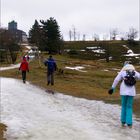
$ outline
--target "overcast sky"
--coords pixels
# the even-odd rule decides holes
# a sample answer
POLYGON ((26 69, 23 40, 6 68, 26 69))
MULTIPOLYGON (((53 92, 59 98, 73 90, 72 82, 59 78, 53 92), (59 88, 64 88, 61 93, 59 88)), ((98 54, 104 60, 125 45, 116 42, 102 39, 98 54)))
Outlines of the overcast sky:
POLYGON ((63 34, 64 38, 64 39, 68 39, 68 36, 69 30, 72 30, 74 26, 76 30, 76 34, 80 34, 81 37, 84 33, 86 36, 86 38, 92 39, 92 37, 95 33, 100 35, 103 34, 109 34, 109 30, 116 28, 121 32, 128 32, 130 27, 133 27, 139 30, 139 0, 68 0, 14 0, 1 0, 1 24, 4 28, 8 26, 8 22, 15 20, 18 24, 18 29, 20 29, 24 31, 28 34, 28 32, 34 23, 34 22, 36 18, 39 22, 40 19, 46 20, 50 18, 50 17, 54 17, 57 21, 60 28, 61 34, 63 34))

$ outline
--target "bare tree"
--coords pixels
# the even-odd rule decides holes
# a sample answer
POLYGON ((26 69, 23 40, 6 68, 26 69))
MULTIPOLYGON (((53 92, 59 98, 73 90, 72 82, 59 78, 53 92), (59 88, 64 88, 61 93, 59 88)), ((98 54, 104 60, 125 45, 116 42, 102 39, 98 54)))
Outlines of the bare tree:
POLYGON ((78 41, 80 40, 80 33, 79 31, 77 35, 78 41))
POLYGON ((99 35, 98 34, 94 34, 93 38, 95 42, 96 41, 99 41, 99 35))
POLYGON ((86 39, 86 35, 84 33, 83 35, 83 41, 87 40, 86 39))
POLYGON ((124 32, 120 32, 119 35, 120 35, 120 39, 123 41, 126 40, 126 36, 124 32))
POLYGON ((108 40, 106 39, 110 36, 108 34, 104 34, 103 36, 103 40, 108 40))
POLYGON ((128 35, 126 35, 128 40, 132 40, 132 41, 136 38, 138 37, 138 32, 135 28, 131 27, 130 29, 129 27, 129 32, 126 34, 128 35))
POLYGON ((110 40, 116 40, 116 36, 118 35, 118 30, 119 29, 115 28, 111 30, 110 33, 110 40))
MULTIPOLYGON (((15 62, 17 58, 17 55, 20 48, 20 47, 17 43, 15 38, 12 36, 11 32, 7 31, 9 30, 4 29, 0 29, 0 49, 5 50, 6 53, 4 54, 9 55, 10 59, 9 63, 11 61, 12 63, 16 63, 15 62)), ((6 55, 6 60, 9 60, 7 58, 9 57, 7 56, 6 55)))
POLYGON ((69 30, 69 38, 71 42, 72 36, 72 32, 73 31, 69 30))
POLYGON ((75 26, 71 27, 73 28, 73 33, 74 41, 76 41, 76 30, 75 26))

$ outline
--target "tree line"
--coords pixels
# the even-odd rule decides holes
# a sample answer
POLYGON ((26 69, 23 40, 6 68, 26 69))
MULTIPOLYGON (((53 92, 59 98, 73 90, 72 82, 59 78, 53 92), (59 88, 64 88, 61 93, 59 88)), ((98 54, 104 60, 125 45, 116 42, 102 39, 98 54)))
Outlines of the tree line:
MULTIPOLYGON (((65 47, 65 42, 64 44, 63 38, 60 31, 60 28, 56 20, 52 17, 48 18, 50 19, 44 20, 38 20, 40 21, 35 20, 34 23, 29 31, 29 35, 28 40, 31 45, 36 46, 42 51, 46 51, 50 54, 55 54, 59 53, 59 55, 62 51, 63 47, 65 47)), ((14 63, 16 61, 18 52, 19 52, 20 48, 20 44, 8 30, 4 29, 0 29, 0 60, 1 62, 6 60, 6 61, 10 63, 10 62, 14 63)), ((135 28, 131 27, 127 33, 126 36, 127 38, 122 37, 121 40, 123 41, 127 40, 128 45, 133 46, 137 45, 135 39, 138 35, 138 31, 135 28)), ((118 30, 115 28, 110 31, 110 40, 116 40, 116 36, 118 35, 118 30)), ((74 42, 77 41, 76 38, 76 30, 74 26, 73 28, 73 32, 71 31, 69 32, 70 42, 72 41, 72 37, 74 37, 74 42)), ((96 33, 94 36, 94 40, 95 42, 99 42, 99 37, 96 33)), ((104 50, 110 49, 108 47, 109 43, 108 45, 99 45, 108 48, 104 50)), ((85 41, 85 35, 83 35, 83 41, 85 41)), ((108 57, 110 55, 107 55, 107 59, 108 57)))
MULTIPOLYGON (((103 40, 109 40, 107 39, 112 40, 117 40, 118 37, 120 40, 127 40, 131 42, 132 42, 138 37, 138 33, 137 29, 133 28, 135 27, 130 27, 128 31, 129 32, 123 33, 121 31, 120 32, 118 28, 114 28, 110 29, 110 30, 108 34, 103 34, 103 40)), ((75 26, 73 26, 71 30, 70 28, 68 35, 69 35, 69 41, 78 41, 82 40, 80 41, 85 41, 86 39, 86 34, 83 34, 81 40, 80 37, 80 33, 78 30, 77 32, 75 26)), ((98 41, 100 40, 100 36, 96 33, 93 33, 92 38, 91 40, 98 41)))
MULTIPOLYGON (((62 53, 61 52, 61 50, 63 46, 63 40, 62 36, 60 32, 60 28, 56 20, 52 17, 51 17, 47 20, 40 20, 39 23, 36 19, 32 27, 29 31, 29 35, 28 42, 32 45, 36 46, 42 51, 46 51, 50 54, 62 53)), ((16 60, 21 48, 20 47, 20 43, 15 36, 14 37, 10 31, 11 30, 0 28, 0 62, 15 63, 16 60)))
POLYGON ((34 24, 30 30, 29 31, 29 43, 30 43, 36 46, 42 51, 48 51, 49 54, 56 53, 61 53, 61 50, 63 46, 63 40, 62 36, 60 32, 60 28, 56 20, 52 17, 51 16, 48 20, 44 21, 45 20, 40 20, 39 23, 36 19, 34 23, 34 24))

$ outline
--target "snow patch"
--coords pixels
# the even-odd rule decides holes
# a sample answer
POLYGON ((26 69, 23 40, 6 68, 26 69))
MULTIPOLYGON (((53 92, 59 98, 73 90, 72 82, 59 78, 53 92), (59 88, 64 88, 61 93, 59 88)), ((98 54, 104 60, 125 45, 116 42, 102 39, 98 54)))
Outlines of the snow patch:
POLYGON ((86 71, 80 70, 86 68, 82 66, 69 67, 67 66, 64 68, 68 69, 75 70, 82 72, 88 72, 86 71))
POLYGON ((2 71, 12 69, 19 68, 20 64, 21 63, 17 64, 13 65, 15 64, 13 64, 7 67, 0 67, 0 71, 2 71))

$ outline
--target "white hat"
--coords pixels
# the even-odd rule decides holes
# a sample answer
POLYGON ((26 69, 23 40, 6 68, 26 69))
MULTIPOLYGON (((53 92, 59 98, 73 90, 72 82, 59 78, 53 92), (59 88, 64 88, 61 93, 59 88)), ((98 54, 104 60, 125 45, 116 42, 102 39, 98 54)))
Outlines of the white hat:
POLYGON ((123 71, 130 70, 135 70, 135 67, 131 64, 126 64, 122 69, 123 71))
POLYGON ((124 66, 128 64, 132 64, 131 61, 125 61, 124 64, 124 66))

